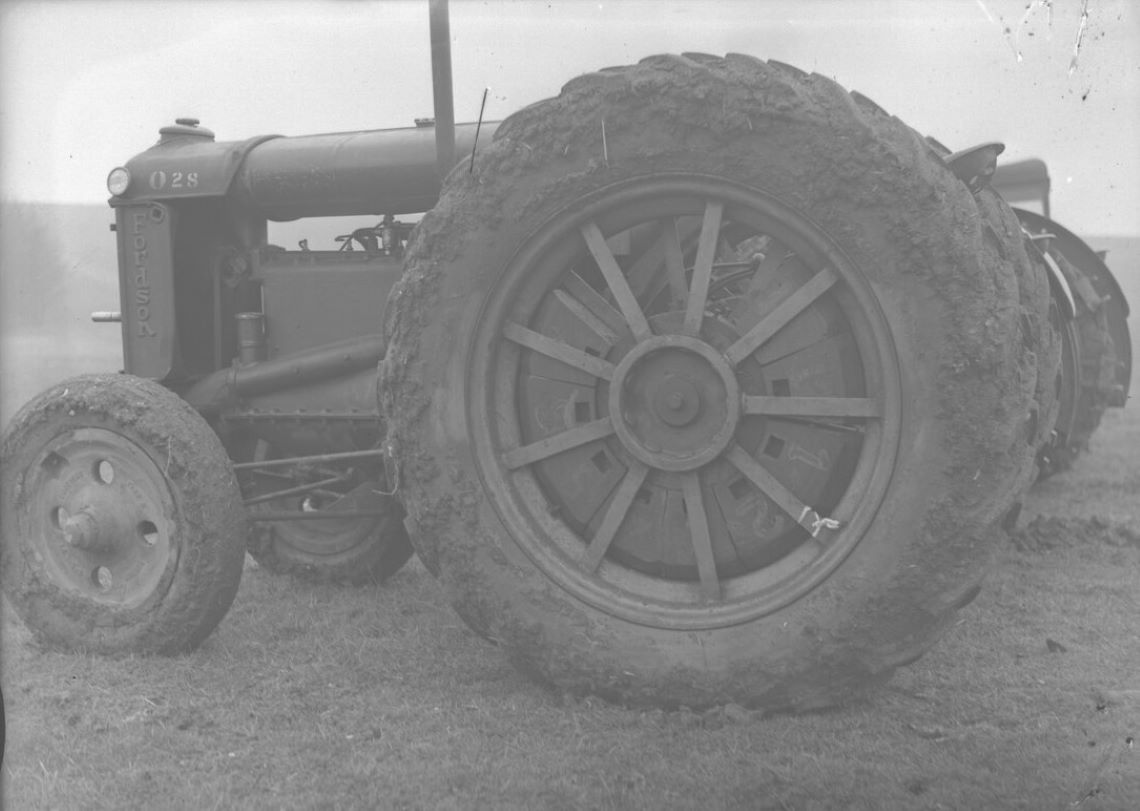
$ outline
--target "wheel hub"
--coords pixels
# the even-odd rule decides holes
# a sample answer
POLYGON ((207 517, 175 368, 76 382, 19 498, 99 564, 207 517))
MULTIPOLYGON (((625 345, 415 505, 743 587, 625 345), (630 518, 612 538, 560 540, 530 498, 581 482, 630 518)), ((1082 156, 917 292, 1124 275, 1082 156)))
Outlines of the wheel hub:
POLYGON ((654 392, 652 398, 653 410, 660 420, 674 427, 682 427, 689 424, 697 417, 701 407, 700 392, 694 384, 685 378, 666 379, 654 392))
POLYGON ((720 352, 700 339, 679 335, 661 335, 639 342, 618 364, 610 387, 609 406, 617 436, 630 453, 651 467, 673 472, 697 469, 715 458, 730 444, 740 417, 740 393, 734 372, 720 352))
POLYGON ((46 449, 33 469, 30 491, 34 493, 32 536, 37 539, 37 551, 55 576, 55 580, 100 603, 131 606, 147 598, 160 580, 172 549, 167 517, 173 506, 160 469, 136 446, 117 433, 99 428, 81 428, 61 434, 46 449))
POLYGON ((69 515, 60 507, 59 528, 67 543, 77 548, 92 552, 108 551, 114 547, 113 539, 108 538, 97 517, 88 506, 76 513, 69 515))

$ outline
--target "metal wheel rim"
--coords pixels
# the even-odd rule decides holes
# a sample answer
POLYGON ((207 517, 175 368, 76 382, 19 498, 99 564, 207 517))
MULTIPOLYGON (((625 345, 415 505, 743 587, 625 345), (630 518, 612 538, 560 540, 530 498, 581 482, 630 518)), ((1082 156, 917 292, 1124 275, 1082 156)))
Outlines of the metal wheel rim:
POLYGON ((1051 319, 1060 336, 1061 344, 1061 363, 1057 374, 1056 391, 1058 415, 1053 429, 1066 445, 1072 434, 1077 415, 1077 403, 1080 391, 1080 372, 1078 364, 1079 352, 1079 339, 1075 323, 1062 315, 1054 302, 1050 313, 1051 319))
MULTIPOLYGON (((487 296, 470 352, 467 383, 467 417, 479 472, 491 502, 512 538, 548 579, 595 608, 628 621, 656 627, 693 630, 739 624, 770 613, 807 594, 838 567, 867 531, 889 484, 898 443, 901 413, 899 369, 886 320, 865 278, 816 225, 768 194, 718 178, 691 174, 664 174, 615 183, 583 198, 550 219, 520 248, 487 296), (707 219, 716 204, 720 207, 718 229, 728 222, 742 223, 771 235, 813 266, 813 275, 827 268, 835 277, 820 296, 831 296, 851 323, 851 336, 863 364, 869 400, 874 398, 877 417, 866 419, 861 451, 846 489, 829 516, 805 516, 820 534, 770 565, 725 578, 706 576, 708 553, 697 552, 699 581, 663 579, 613 561, 608 548, 589 550, 597 538, 580 536, 546 508, 548 496, 527 462, 517 414, 519 364, 526 353, 541 353, 534 338, 520 331, 582 254, 594 227, 606 239, 637 223, 663 218, 699 215, 707 219), (840 523, 834 531, 825 520, 830 518, 840 523)), ((628 473, 610 498, 619 530, 625 514, 614 503, 629 504, 641 484, 628 473)), ((700 513, 700 471, 683 482, 685 510, 692 503, 700 513)), ((730 446, 716 460, 728 459, 739 470, 756 468, 730 446)), ((753 357, 734 343, 734 366, 753 357)), ((587 247, 599 267, 606 259, 587 247)), ((703 534, 690 522, 690 539, 703 534)), ((636 334, 636 316, 626 320, 636 334)), ((705 315, 695 320, 703 331, 705 315)), ((772 494, 756 484, 764 497, 772 494)), ((610 430, 598 438, 608 441, 610 430)))
POLYGON ((107 607, 126 608, 139 606, 160 589, 177 550, 174 534, 175 501, 161 468, 145 451, 129 439, 113 431, 94 427, 73 429, 56 436, 40 450, 25 476, 26 492, 31 494, 25 521, 34 556, 42 562, 56 585, 107 607))

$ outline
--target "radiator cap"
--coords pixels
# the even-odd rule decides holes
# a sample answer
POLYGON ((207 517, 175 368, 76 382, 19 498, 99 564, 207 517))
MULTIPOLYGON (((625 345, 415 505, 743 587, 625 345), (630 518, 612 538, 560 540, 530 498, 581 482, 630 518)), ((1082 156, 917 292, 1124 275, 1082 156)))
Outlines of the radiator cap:
POLYGON ((181 117, 176 119, 175 124, 162 127, 160 131, 160 138, 159 143, 165 143, 174 139, 187 137, 213 141, 215 137, 214 131, 199 126, 199 119, 191 117, 181 117))

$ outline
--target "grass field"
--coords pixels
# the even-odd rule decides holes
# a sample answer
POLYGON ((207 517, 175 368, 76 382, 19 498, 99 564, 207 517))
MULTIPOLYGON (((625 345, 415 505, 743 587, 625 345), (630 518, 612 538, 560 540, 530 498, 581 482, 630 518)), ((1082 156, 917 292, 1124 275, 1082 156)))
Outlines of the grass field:
POLYGON ((988 587, 935 650, 857 706, 804 717, 763 717, 731 705, 704 713, 626 710, 591 699, 576 702, 547 692, 514 672, 498 651, 469 632, 443 602, 431 577, 416 561, 384 586, 349 589, 304 585, 249 566, 232 613, 198 652, 182 658, 111 660, 41 651, 10 612, 4 612, 2 682, 8 713, 8 748, 2 772, 5 809, 391 808, 716 809, 1140 809, 1140 748, 1128 743, 1140 734, 1140 521, 1135 513, 1140 484, 1140 407, 1109 413, 1090 450, 1072 470, 1038 486, 1016 537, 1002 551, 988 587))

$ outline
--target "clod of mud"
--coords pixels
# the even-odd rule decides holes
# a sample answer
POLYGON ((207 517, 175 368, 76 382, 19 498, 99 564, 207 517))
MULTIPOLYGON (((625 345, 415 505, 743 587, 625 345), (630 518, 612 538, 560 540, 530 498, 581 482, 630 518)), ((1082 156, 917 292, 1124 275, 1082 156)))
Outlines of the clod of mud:
POLYGON ((1140 708, 1140 689, 1127 689, 1117 690, 1099 689, 1094 692, 1094 698, 1098 709, 1112 707, 1128 706, 1140 708))
POLYGON ((1077 547, 1100 543, 1116 547, 1135 546, 1140 548, 1140 533, 1127 524, 1115 523, 1101 517, 1071 518, 1039 515, 1023 528, 1010 534, 1012 543, 1017 550, 1024 553, 1039 553, 1067 547, 1077 547))

